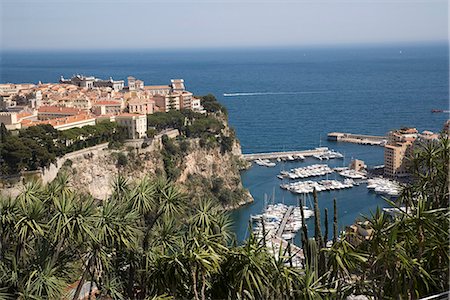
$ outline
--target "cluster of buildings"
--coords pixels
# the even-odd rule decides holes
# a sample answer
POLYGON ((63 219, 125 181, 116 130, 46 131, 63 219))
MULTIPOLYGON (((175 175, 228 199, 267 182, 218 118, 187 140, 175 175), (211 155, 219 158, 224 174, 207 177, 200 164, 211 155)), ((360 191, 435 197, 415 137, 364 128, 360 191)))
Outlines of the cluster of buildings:
POLYGON ((183 79, 172 79, 169 85, 151 85, 145 86, 143 81, 129 76, 126 85, 124 80, 115 80, 111 78, 104 80, 91 76, 76 75, 69 79, 61 78, 59 83, 33 84, 0 84, 0 121, 10 130, 25 128, 41 124, 51 124, 55 129, 62 130, 89 125, 95 125, 97 122, 107 120, 118 123, 128 129, 129 137, 134 139, 145 137, 147 129, 147 115, 156 112, 167 112, 173 109, 178 110, 187 109, 202 113, 205 112, 199 99, 194 97, 192 93, 186 90, 183 79))
MULTIPOLYGON (((403 128, 389 132, 387 141, 384 147, 384 175, 388 177, 395 177, 397 178, 409 176, 408 171, 408 158, 412 156, 413 150, 417 142, 437 140, 439 135, 430 131, 424 131, 420 134, 416 128, 403 128)), ((448 132, 450 122, 448 120, 444 126, 444 131, 448 132)))

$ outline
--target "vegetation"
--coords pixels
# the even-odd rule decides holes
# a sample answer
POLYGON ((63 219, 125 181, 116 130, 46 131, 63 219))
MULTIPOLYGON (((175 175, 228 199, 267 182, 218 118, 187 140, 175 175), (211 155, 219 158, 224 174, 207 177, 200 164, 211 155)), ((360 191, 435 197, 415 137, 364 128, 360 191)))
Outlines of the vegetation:
POLYGON ((167 135, 162 135, 162 142, 163 148, 162 152, 163 158, 164 168, 167 178, 174 181, 178 178, 180 174, 180 170, 179 166, 182 161, 182 157, 183 153, 181 152, 180 148, 173 140, 169 139, 167 135))
MULTIPOLYGON (((446 137, 439 142, 420 147, 412 160, 417 180, 407 187, 395 205, 404 204, 410 209, 391 219, 378 209, 368 220, 373 230, 371 237, 358 245, 352 245, 343 237, 338 238, 334 225, 333 244, 330 248, 325 247, 326 238, 322 235, 318 206, 314 205, 316 217, 314 236, 310 238, 305 226, 302 230, 302 244, 306 259, 302 268, 292 267, 290 247, 280 249, 276 257, 265 247, 265 237, 258 239, 252 235, 242 245, 237 246, 232 234, 229 218, 208 200, 202 200, 198 205, 194 204, 168 180, 145 178, 132 184, 119 175, 113 184, 113 193, 107 200, 99 202, 71 188, 69 178, 62 173, 46 187, 36 183, 28 183, 18 198, 0 198, 0 297, 14 297, 24 299, 60 299, 67 290, 67 285, 80 280, 71 298, 76 299, 84 282, 95 282, 100 291, 98 297, 107 296, 116 299, 149 299, 156 297, 171 299, 342 299, 351 294, 361 294, 380 299, 402 298, 412 299, 448 290, 449 246, 448 241, 449 209, 444 199, 448 199, 448 159, 449 143, 446 137)), ((215 180, 213 190, 220 191, 220 182, 215 180)), ((334 224, 338 217, 335 207, 334 224)), ((166 151, 175 150, 167 146, 166 151)))
POLYGON ((170 110, 167 112, 157 112, 147 116, 148 132, 153 137, 156 133, 168 129, 178 129, 182 136, 190 138, 200 138, 200 146, 207 148, 213 148, 219 146, 223 153, 230 151, 235 140, 234 130, 231 134, 224 134, 224 122, 227 112, 225 107, 221 105, 213 95, 209 94, 205 96, 198 96, 201 100, 201 102, 208 114, 203 114, 189 110, 170 110))
POLYGON ((196 96, 201 99, 201 103, 204 108, 207 112, 214 113, 220 112, 226 115, 227 115, 227 111, 225 107, 218 102, 214 95, 210 94, 203 96, 196 96))
POLYGON ((18 135, 14 135, 10 132, 1 123, 0 154, 0 173, 10 175, 19 173, 25 170, 36 170, 47 167, 51 164, 55 162, 57 157, 63 156, 64 154, 106 142, 117 143, 121 143, 127 136, 125 128, 118 126, 117 123, 105 122, 101 122, 94 126, 87 126, 61 131, 56 130, 50 125, 43 125, 33 126, 23 130, 19 131, 18 135))

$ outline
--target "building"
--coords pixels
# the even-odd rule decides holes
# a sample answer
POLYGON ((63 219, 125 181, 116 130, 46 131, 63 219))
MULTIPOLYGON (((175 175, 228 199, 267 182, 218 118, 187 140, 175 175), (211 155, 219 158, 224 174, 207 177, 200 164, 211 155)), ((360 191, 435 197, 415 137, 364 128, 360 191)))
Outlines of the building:
POLYGON ((92 125, 92 126, 96 124, 96 118, 90 115, 86 114, 75 115, 66 117, 44 120, 36 121, 28 120, 24 120, 21 122, 22 128, 25 128, 38 125, 42 125, 47 124, 52 125, 55 129, 60 130, 67 130, 73 128, 80 128, 88 125, 92 125))
POLYGON ((181 92, 185 91, 184 80, 182 79, 172 79, 171 82, 171 88, 173 92, 181 92))
POLYGON ((56 106, 41 106, 37 111, 37 116, 39 120, 46 120, 66 117, 73 116, 85 113, 84 111, 79 109, 75 108, 56 106))
POLYGON ((141 99, 135 98, 128 101, 128 110, 130 113, 147 114, 153 114, 154 112, 155 101, 152 99, 141 99))
MULTIPOLYGON (((0 110, 9 110, 12 108, 16 107, 17 103, 16 99, 22 99, 26 100, 28 106, 28 102, 30 102, 32 108, 36 108, 36 101, 40 101, 39 100, 40 95, 33 93, 34 84, 18 84, 7 83, 3 84, 0 84, 0 110)), ((23 103, 18 105, 23 106, 23 103)))
POLYGON ((91 110, 94 114, 98 116, 103 115, 115 115, 119 114, 123 111, 124 107, 124 104, 122 100, 99 100, 94 103, 91 110))
POLYGON ((345 231, 346 233, 345 238, 350 244, 354 246, 358 246, 360 244, 364 241, 367 241, 371 239, 373 235, 373 228, 371 228, 369 221, 365 221, 363 222, 356 222, 356 223, 349 226, 347 226, 345 231))
POLYGON ((137 139, 146 137, 147 125, 147 116, 145 115, 125 113, 115 116, 115 120, 118 124, 127 128, 128 135, 130 139, 137 139))
POLYGON ((201 104, 201 100, 198 98, 193 97, 192 99, 191 106, 193 111, 201 113, 207 113, 201 104))
POLYGON ((178 94, 180 98, 180 109, 188 109, 192 110, 192 105, 193 95, 192 93, 187 91, 182 91, 184 92, 178 92, 178 94))
POLYGON ((388 140, 385 146, 384 159, 384 175, 390 177, 402 177, 409 176, 407 169, 407 158, 411 156, 412 154, 414 142, 415 142, 419 135, 417 129, 413 128, 403 128, 399 130, 391 131, 388 136, 388 140))
POLYGON ((353 159, 349 165, 349 169, 354 170, 358 172, 363 171, 365 170, 366 166, 364 162, 364 161, 356 159, 353 159))
POLYGON ((443 129, 444 133, 448 135, 450 132, 450 120, 447 120, 444 124, 443 129))
POLYGON ((97 120, 99 122, 106 120, 111 122, 115 122, 120 125, 126 128, 128 133, 128 137, 131 139, 137 139, 146 137, 147 125, 147 116, 145 115, 127 113, 123 113, 118 115, 104 116, 98 117, 97 120))
POLYGON ((127 79, 128 85, 128 90, 131 91, 140 90, 144 89, 144 82, 141 80, 139 80, 131 76, 130 75, 127 79))
POLYGON ((438 140, 440 135, 427 130, 425 130, 420 134, 419 139, 423 141, 427 141, 438 140))
POLYGON ((19 113, 15 112, 0 112, 0 123, 3 123, 8 130, 22 129, 22 125, 21 122, 25 120, 34 120, 38 117, 37 116, 36 112, 23 112, 19 113))
POLYGON ((116 91, 121 91, 124 87, 124 80, 113 80, 111 76, 108 80, 104 80, 97 78, 93 76, 76 75, 69 79, 65 79, 62 75, 59 82, 63 84, 72 84, 80 87, 89 89, 106 87, 110 88, 116 91))
POLYGON ((169 85, 157 85, 153 86, 145 86, 144 89, 145 92, 152 96, 159 95, 168 95, 171 91, 171 86, 169 85))
POLYGON ((181 108, 180 100, 180 95, 181 94, 177 93, 175 94, 159 95, 155 95, 153 98, 155 102, 155 104, 158 108, 158 111, 163 112, 167 112, 171 110, 180 110, 181 108))

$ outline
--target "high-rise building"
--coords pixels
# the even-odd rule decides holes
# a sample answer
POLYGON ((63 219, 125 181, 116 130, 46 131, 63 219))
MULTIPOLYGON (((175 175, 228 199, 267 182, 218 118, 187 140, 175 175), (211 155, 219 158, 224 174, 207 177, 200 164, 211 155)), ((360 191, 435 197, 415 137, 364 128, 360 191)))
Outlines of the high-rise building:
POLYGON ((385 146, 384 159, 384 175, 391 177, 404 177, 409 175, 407 169, 407 158, 411 156, 413 148, 414 143, 418 136, 418 131, 414 128, 403 128, 399 130, 391 131, 388 136, 388 140, 385 146))

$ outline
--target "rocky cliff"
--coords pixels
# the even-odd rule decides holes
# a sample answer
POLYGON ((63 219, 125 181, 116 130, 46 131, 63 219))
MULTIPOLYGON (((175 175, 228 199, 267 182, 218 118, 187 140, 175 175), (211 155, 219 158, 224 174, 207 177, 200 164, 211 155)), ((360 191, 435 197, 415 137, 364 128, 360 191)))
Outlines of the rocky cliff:
MULTIPOLYGON (((137 147, 125 147, 121 150, 114 150, 104 149, 92 155, 85 155, 72 160, 67 164, 65 170, 72 174, 72 183, 78 190, 90 193, 96 198, 104 200, 111 192, 111 181, 120 173, 131 181, 147 176, 153 177, 169 175, 168 161, 172 161, 172 173, 176 173, 176 178, 172 178, 189 194, 194 201, 206 197, 217 201, 226 209, 232 209, 253 201, 252 196, 242 185, 239 171, 249 166, 243 159, 239 142, 233 138, 231 149, 224 151, 223 147, 218 143, 203 145, 200 138, 178 138, 167 139, 165 143, 162 139, 154 139, 147 148, 137 147), (171 153, 166 149, 171 146, 171 153)), ((230 133, 227 126, 223 132, 230 133)))

